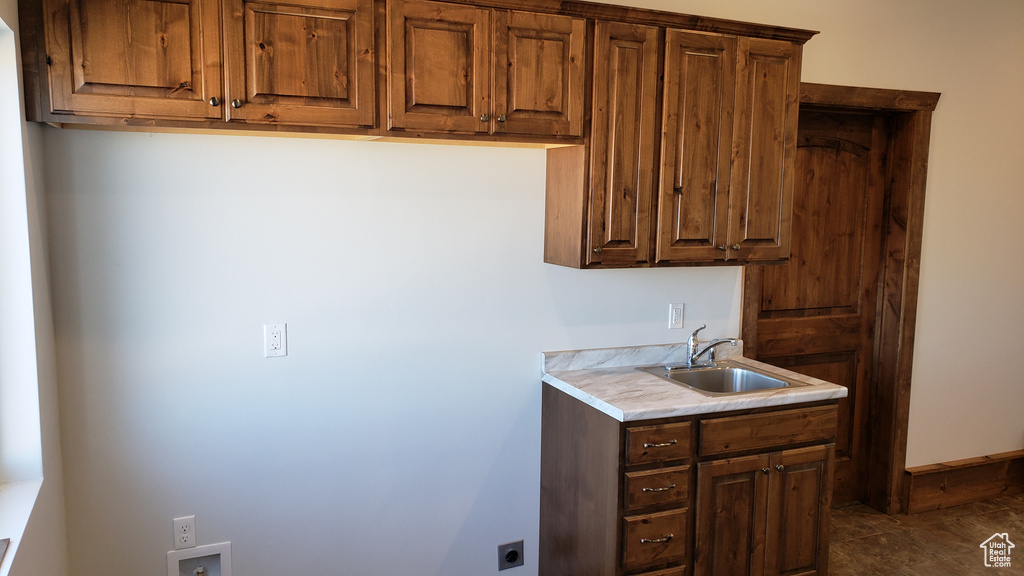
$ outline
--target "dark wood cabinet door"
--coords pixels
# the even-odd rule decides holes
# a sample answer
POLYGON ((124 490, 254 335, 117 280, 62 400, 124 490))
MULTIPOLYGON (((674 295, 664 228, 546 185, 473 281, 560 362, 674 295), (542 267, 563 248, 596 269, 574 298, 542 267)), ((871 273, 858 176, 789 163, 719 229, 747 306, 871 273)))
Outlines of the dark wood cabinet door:
POLYGON ((656 253, 658 261, 709 261, 726 259, 727 215, 732 141, 736 54, 736 38, 705 34, 668 30, 666 34, 661 179, 659 187, 656 253))
POLYGON ((595 29, 595 55, 590 176, 589 228, 586 258, 587 263, 611 266, 630 266, 649 263, 653 192, 654 152, 656 148, 656 98, 658 65, 657 28, 615 23, 597 22, 595 29))
POLYGON ((831 504, 832 467, 834 444, 782 451, 771 456, 765 572, 769 576, 804 575, 826 576, 827 572, 828 542, 829 533, 828 529, 831 504))
POLYGON ((495 10, 493 14, 494 24, 494 82, 492 124, 494 133, 522 134, 544 136, 581 136, 583 124, 584 59, 585 19, 515 11, 495 10))
POLYGON ((769 455, 764 454, 698 464, 694 566, 694 576, 760 576, 764 572, 765 537, 769 476, 769 455))
POLYGON ((801 46, 786 42, 749 38, 738 38, 735 122, 732 165, 733 170, 730 195, 728 257, 748 261, 782 260, 790 256, 790 247, 800 71, 801 46))
POLYGON ((289 4, 244 0, 227 0, 225 4, 225 50, 229 76, 225 99, 228 120, 244 122, 317 126, 369 127, 374 124, 374 33, 372 0, 306 0, 289 4))
POLYGON ((206 0, 44 0, 45 40, 47 49, 51 112, 99 116, 181 119, 218 119, 222 117, 221 92, 220 20, 217 2, 206 0), (209 103, 215 97, 216 106, 209 103))
POLYGON ((388 3, 388 127, 395 129, 466 133, 488 133, 490 124, 490 10, 472 6, 413 0, 394 0, 388 3))

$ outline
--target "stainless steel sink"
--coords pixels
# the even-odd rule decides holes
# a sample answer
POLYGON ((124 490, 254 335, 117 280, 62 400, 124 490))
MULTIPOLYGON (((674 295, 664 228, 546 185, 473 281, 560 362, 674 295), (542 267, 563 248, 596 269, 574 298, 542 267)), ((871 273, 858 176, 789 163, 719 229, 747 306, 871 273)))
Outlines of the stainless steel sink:
POLYGON ((732 364, 727 361, 723 361, 714 366, 695 367, 681 366, 666 366, 662 365, 638 368, 654 375, 685 386, 701 393, 712 396, 720 396, 756 392, 775 389, 806 386, 807 384, 773 376, 732 364))

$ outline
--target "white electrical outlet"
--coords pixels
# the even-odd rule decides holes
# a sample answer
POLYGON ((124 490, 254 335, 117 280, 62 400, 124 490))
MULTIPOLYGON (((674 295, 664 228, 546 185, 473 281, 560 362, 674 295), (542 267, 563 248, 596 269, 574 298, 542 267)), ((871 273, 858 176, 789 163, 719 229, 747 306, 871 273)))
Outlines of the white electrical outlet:
POLYGON ((196 547, 195 524, 195 515, 190 516, 173 518, 174 546, 175 550, 177 550, 196 547))
POLYGON ((683 329, 684 303, 670 303, 668 329, 683 329))
POLYGON ((272 357, 287 356, 287 323, 271 323, 269 324, 264 324, 264 353, 265 357, 272 357))

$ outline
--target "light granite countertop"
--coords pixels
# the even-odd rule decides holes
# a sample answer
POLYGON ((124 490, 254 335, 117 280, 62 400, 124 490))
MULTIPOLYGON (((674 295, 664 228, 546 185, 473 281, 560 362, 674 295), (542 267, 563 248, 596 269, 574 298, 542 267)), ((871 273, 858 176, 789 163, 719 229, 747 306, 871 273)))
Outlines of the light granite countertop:
POLYGON ((686 356, 686 344, 677 344, 543 353, 542 381, 594 407, 621 422, 778 406, 843 398, 848 395, 845 387, 743 357, 741 341, 737 346, 719 346, 717 360, 727 360, 770 374, 809 384, 805 386, 714 397, 702 394, 649 373, 637 370, 637 366, 682 363, 686 356))

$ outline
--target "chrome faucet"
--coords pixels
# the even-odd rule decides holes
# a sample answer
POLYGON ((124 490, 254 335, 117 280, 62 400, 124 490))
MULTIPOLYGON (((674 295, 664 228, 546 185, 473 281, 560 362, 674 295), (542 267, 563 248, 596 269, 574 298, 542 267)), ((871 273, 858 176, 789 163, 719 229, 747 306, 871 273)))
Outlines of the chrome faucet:
POLYGON ((727 338, 716 339, 709 342, 700 350, 701 343, 696 336, 700 331, 706 328, 706 323, 693 332, 687 341, 687 365, 692 366, 699 365, 698 359, 707 353, 707 361, 706 365, 714 365, 715 348, 719 345, 726 343, 736 346, 739 340, 727 338))

